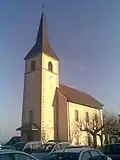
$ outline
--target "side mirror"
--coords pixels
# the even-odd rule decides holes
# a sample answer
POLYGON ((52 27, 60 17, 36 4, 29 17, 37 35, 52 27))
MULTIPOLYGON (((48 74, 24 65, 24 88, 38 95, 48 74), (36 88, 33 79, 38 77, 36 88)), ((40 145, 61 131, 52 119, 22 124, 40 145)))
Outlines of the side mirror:
POLYGON ((89 159, 90 160, 107 160, 107 157, 103 155, 98 155, 100 156, 96 156, 89 159))

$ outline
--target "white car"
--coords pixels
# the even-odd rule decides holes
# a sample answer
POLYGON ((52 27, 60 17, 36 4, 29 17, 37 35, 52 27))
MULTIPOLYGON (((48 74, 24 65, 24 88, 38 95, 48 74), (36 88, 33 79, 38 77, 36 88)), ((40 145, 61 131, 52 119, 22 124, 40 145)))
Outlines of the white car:
POLYGON ((70 143, 68 142, 58 142, 60 143, 53 142, 49 142, 43 145, 38 149, 33 152, 32 155, 38 159, 42 160, 43 159, 49 155, 49 154, 54 152, 55 151, 64 149, 69 146, 70 146, 70 143))
POLYGON ((61 151, 56 151, 48 155, 44 160, 57 160, 55 159, 60 160, 112 160, 111 158, 105 155, 101 152, 98 150, 90 148, 68 148, 70 149, 59 150, 61 151))
POLYGON ((0 160, 38 160, 36 158, 30 155, 23 152, 10 150, 0 150, 0 160))
POLYGON ((16 150, 25 152, 31 154, 29 153, 33 153, 31 152, 39 148, 42 144, 42 142, 40 141, 31 141, 29 142, 19 142, 14 145, 14 146, 16 149, 16 150))

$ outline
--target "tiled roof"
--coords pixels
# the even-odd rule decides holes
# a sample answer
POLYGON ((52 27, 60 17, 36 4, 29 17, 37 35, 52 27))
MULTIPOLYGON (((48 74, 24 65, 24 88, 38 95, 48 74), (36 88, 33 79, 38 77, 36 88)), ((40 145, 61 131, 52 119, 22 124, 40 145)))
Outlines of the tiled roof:
POLYGON ((58 58, 52 49, 49 42, 47 34, 46 23, 44 14, 42 12, 42 14, 39 27, 38 32, 37 39, 36 37, 36 42, 34 46, 32 48, 28 53, 24 59, 27 60, 25 59, 31 58, 40 54, 44 53, 49 56, 57 60, 59 60, 58 58))
POLYGON ((67 98, 69 102, 70 102, 83 105, 98 109, 101 109, 103 105, 91 96, 85 93, 70 87, 60 84, 59 89, 67 98))

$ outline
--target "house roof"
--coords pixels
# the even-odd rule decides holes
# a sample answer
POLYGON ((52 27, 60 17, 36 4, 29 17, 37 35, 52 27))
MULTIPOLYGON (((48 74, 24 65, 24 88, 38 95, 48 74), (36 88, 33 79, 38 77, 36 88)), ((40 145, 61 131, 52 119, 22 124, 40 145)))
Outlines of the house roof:
POLYGON ((39 127, 34 123, 30 123, 26 124, 16 129, 18 131, 35 131, 39 130, 39 127))
POLYGON ((43 53, 57 60, 59 60, 58 58, 52 49, 49 42, 47 34, 46 23, 45 17, 43 13, 42 14, 39 27, 37 36, 35 45, 34 45, 30 51, 28 53, 24 59, 27 60, 25 59, 31 58, 43 53))
POLYGON ((80 91, 76 89, 66 86, 62 84, 60 84, 59 89, 67 98, 68 101, 74 103, 83 105, 98 109, 102 109, 103 104, 102 104, 98 101, 88 94, 80 91))

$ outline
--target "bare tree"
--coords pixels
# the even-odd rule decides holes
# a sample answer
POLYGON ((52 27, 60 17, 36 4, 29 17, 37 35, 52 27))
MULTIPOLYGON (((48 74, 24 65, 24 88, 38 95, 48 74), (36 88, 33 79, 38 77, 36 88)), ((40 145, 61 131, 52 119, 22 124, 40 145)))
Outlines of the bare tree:
POLYGON ((103 133, 105 136, 105 143, 108 144, 111 139, 112 135, 113 136, 119 137, 120 135, 120 122, 118 118, 118 116, 114 115, 107 115, 109 116, 105 115, 104 116, 104 129, 103 133))
POLYGON ((69 137, 70 144, 71 143, 72 143, 74 140, 76 145, 80 143, 79 140, 80 142, 80 137, 81 133, 76 122, 73 123, 73 128, 68 132, 70 132, 69 137))
POLYGON ((80 131, 86 131, 88 135, 91 135, 93 140, 93 145, 95 149, 97 146, 97 136, 100 135, 101 135, 101 131, 103 130, 104 126, 103 122, 101 118, 102 117, 97 116, 97 114, 93 114, 95 115, 91 115, 90 118, 91 119, 86 119, 84 122, 82 121, 79 122, 79 127, 80 131))

